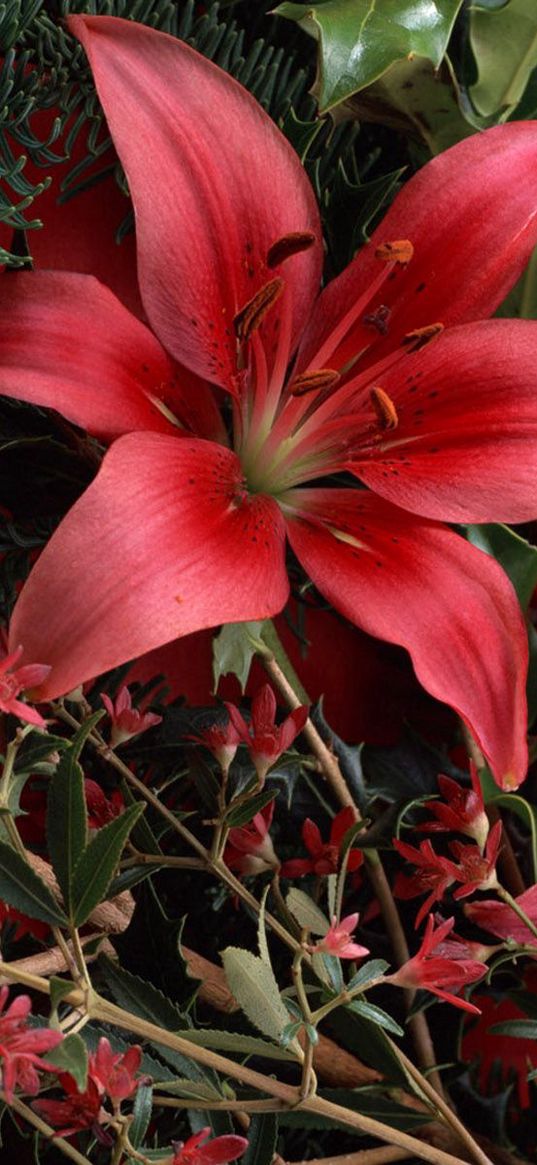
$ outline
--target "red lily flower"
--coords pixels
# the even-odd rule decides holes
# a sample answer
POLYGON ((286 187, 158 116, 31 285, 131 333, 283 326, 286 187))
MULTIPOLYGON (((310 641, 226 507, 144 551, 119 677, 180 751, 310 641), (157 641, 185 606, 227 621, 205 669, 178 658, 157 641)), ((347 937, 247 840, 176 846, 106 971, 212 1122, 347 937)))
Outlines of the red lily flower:
POLYGON ((263 784, 268 771, 291 745, 304 726, 308 716, 308 706, 302 706, 292 711, 280 725, 276 725, 275 720, 277 706, 274 694, 270 686, 266 683, 253 698, 251 713, 251 725, 247 724, 238 708, 234 704, 225 702, 231 721, 241 740, 247 747, 258 777, 259 784, 263 784))
POLYGON ((463 716, 504 788, 520 784, 526 769, 524 680, 528 657, 525 630, 514 592, 496 563, 452 532, 443 522, 525 520, 535 515, 535 324, 525 321, 475 322, 494 311, 520 273, 537 237, 534 177, 537 130, 515 122, 467 140, 428 164, 405 188, 367 247, 322 294, 314 311, 322 254, 317 207, 298 159, 260 108, 235 82, 175 38, 113 17, 75 16, 68 23, 86 48, 118 154, 125 168, 136 211, 141 300, 158 340, 101 285, 88 277, 42 272, 10 275, 3 317, 1 388, 6 394, 52 406, 92 432, 115 441, 96 479, 60 525, 20 594, 12 625, 12 642, 24 642, 30 658, 46 658, 54 668, 40 695, 49 698, 176 637, 219 623, 268 617, 281 610, 289 592, 284 560, 285 534, 315 585, 338 611, 370 633, 408 648, 421 684, 463 716), (371 489, 303 487, 344 468, 371 489), (233 437, 228 436, 206 381, 225 389, 232 401, 233 437))
POLYGON ((351 959, 362 958, 369 953, 368 949, 354 942, 354 936, 353 932, 358 922, 359 916, 357 912, 342 919, 338 922, 335 915, 327 932, 321 940, 309 948, 312 953, 327 953, 338 957, 351 959))
POLYGON ((485 810, 482 790, 476 766, 470 763, 471 790, 461 787, 458 782, 443 774, 438 776, 438 783, 443 800, 429 800, 424 805, 434 816, 436 820, 423 823, 416 828, 421 831, 436 832, 453 831, 463 833, 473 838, 482 849, 489 833, 489 823, 485 810))
POLYGON ((445 991, 447 987, 460 988, 481 978, 487 971, 487 964, 465 957, 465 949, 463 945, 457 949, 458 944, 451 942, 449 956, 441 949, 454 925, 454 918, 448 919, 435 929, 434 917, 430 914, 427 920, 426 928, 419 951, 388 979, 393 985, 415 989, 423 988, 455 1006, 479 1015, 479 1008, 449 991, 445 991))
POLYGON ((232 828, 229 833, 227 842, 224 852, 224 861, 229 868, 250 875, 261 873, 269 869, 275 869, 279 867, 279 862, 274 850, 269 831, 271 826, 274 812, 274 800, 273 800, 254 816, 251 822, 244 826, 232 828))
MULTIPOLYGON (((323 843, 318 826, 309 817, 305 820, 302 829, 302 840, 310 855, 310 859, 292 859, 282 864, 281 875, 290 878, 300 877, 314 872, 318 877, 338 872, 341 846, 345 834, 355 822, 356 818, 352 808, 348 807, 339 811, 331 823, 330 835, 328 843, 323 843)), ((362 850, 352 849, 348 855, 347 868, 349 872, 357 870, 363 862, 362 850)))
MULTIPOLYGON (((528 946, 537 946, 537 940, 535 936, 508 904, 494 899, 488 899, 465 904, 464 913, 476 925, 505 941, 511 939, 521 945, 528 946)), ((537 884, 534 884, 515 899, 517 903, 532 922, 537 925, 537 884)))
POLYGON ((127 686, 123 684, 114 702, 106 693, 101 693, 101 699, 112 722, 111 741, 111 747, 115 748, 133 737, 162 722, 162 717, 154 713, 141 711, 132 707, 132 698, 127 686))
POLYGON ((116 818, 126 808, 120 789, 114 790, 109 798, 108 798, 99 784, 90 778, 84 778, 84 788, 88 817, 88 826, 90 830, 97 830, 116 818))
POLYGON ((225 1165, 243 1155, 249 1145, 246 1138, 232 1134, 220 1136, 206 1141, 211 1131, 209 1125, 193 1135, 184 1143, 178 1142, 174 1143, 174 1155, 169 1165, 225 1165))
POLYGON ((31 999, 24 994, 14 998, 4 1012, 10 989, 6 985, 0 989, 0 1061, 0 1071, 1 1085, 8 1103, 12 1100, 15 1088, 19 1087, 25 1092, 35 1096, 40 1087, 39 1069, 56 1073, 56 1068, 42 1059, 42 1054, 51 1050, 59 1044, 63 1038, 62 1033, 45 1028, 30 1028, 26 1022, 31 1011, 31 999))
POLYGON ((397 839, 393 839, 394 847, 401 856, 418 867, 411 876, 399 871, 396 876, 393 889, 395 896, 404 899, 410 899, 427 893, 427 897, 416 917, 415 924, 417 928, 434 903, 441 901, 448 887, 457 879, 458 869, 454 862, 437 854, 428 839, 420 844, 419 849, 397 839))
POLYGON ((459 841, 451 842, 449 848, 458 861, 456 879, 463 884, 453 892, 453 898, 458 899, 468 896, 478 890, 486 891, 497 887, 496 864, 502 836, 502 822, 498 821, 491 827, 483 855, 478 845, 465 845, 459 841))

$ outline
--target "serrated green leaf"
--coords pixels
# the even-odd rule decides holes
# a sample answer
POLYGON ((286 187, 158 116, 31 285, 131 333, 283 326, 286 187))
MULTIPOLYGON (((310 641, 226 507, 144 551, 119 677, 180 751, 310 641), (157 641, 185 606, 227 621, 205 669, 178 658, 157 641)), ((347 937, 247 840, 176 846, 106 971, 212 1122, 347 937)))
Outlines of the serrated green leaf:
POLYGON ((312 4, 282 3, 275 10, 276 14, 296 22, 319 42, 319 61, 316 88, 321 113, 325 113, 375 81, 395 62, 416 55, 428 58, 437 68, 443 58, 456 16, 463 0, 438 0, 433 4, 428 0, 323 0, 312 4))
POLYGON ((70 742, 64 738, 49 734, 36 729, 27 737, 17 755, 14 767, 15 772, 29 774, 34 772, 37 765, 47 760, 51 753, 60 752, 67 748, 70 742))
POLYGON ((239 948, 229 947, 221 954, 229 988, 243 1011, 254 1027, 277 1042, 280 1040, 281 1034, 288 1021, 288 1014, 280 996, 279 988, 271 968, 262 959, 248 951, 239 948))
POLYGON ((95 907, 105 898, 129 834, 144 809, 144 805, 136 804, 127 809, 119 816, 99 830, 78 860, 73 873, 71 898, 73 924, 78 927, 86 921, 95 907))
POLYGON ((177 1035, 197 1046, 204 1047, 217 1051, 234 1052, 244 1056, 253 1055, 270 1059, 285 1061, 295 1061, 296 1057, 281 1048, 259 1038, 247 1036, 237 1033, 215 1030, 189 1030, 183 1031, 177 1031, 177 1035))
POLYGON ((324 936, 328 931, 330 924, 324 914, 308 895, 299 889, 293 888, 288 892, 286 899, 286 906, 301 927, 306 928, 316 935, 324 936))
POLYGON ((252 660, 256 652, 255 641, 260 639, 263 621, 227 623, 213 640, 213 667, 214 687, 216 691, 221 677, 230 673, 236 676, 244 692, 250 669, 252 660))
POLYGON ((218 1102, 224 1099, 223 1094, 217 1087, 206 1081, 197 1081, 179 1078, 174 1080, 159 1083, 159 1090, 168 1094, 175 1095, 181 1097, 210 1102, 218 1102))
POLYGON ((522 608, 526 610, 537 583, 537 549, 505 525, 498 524, 466 525, 467 536, 470 542, 498 561, 510 579, 516 591, 522 608))
POLYGON ((0 899, 32 918, 52 925, 67 926, 67 919, 48 887, 19 853, 6 843, 0 841, 0 899))
POLYGON ((469 38, 477 69, 478 79, 470 88, 470 97, 479 115, 484 118, 495 116, 503 119, 514 110, 522 98, 532 72, 537 66, 537 6, 534 0, 509 0, 499 8, 490 9, 479 3, 471 4, 469 11, 469 38))
POLYGON ((266 911, 266 903, 270 887, 269 883, 265 888, 260 903, 260 907, 258 919, 258 927, 257 929, 259 954, 263 961, 271 968, 271 962, 266 935, 265 915, 266 911))
POLYGON ((249 823, 258 812, 276 798, 278 792, 273 789, 265 788, 260 792, 242 805, 234 809, 232 804, 226 815, 226 824, 230 827, 238 827, 249 823))
POLYGON ((404 1036, 404 1031, 395 1020, 380 1008, 366 1000, 355 1000, 347 1006, 352 1011, 375 1024, 385 1030, 400 1036, 404 1036))
POLYGON ((352 978, 347 985, 349 990, 354 990, 366 983, 382 976, 390 965, 383 959, 374 959, 366 962, 352 978))
POLYGON ((48 1061, 54 1064, 60 1071, 69 1073, 75 1080, 79 1091, 84 1091, 86 1087, 88 1068, 88 1054, 86 1046, 82 1038, 77 1034, 66 1035, 61 1043, 45 1056, 48 1061))
POLYGON ((50 782, 47 803, 47 841, 51 864, 62 892, 67 912, 71 912, 72 903, 71 896, 73 875, 77 863, 87 844, 87 815, 84 788, 83 771, 77 759, 80 749, 74 745, 64 753, 50 782))
POLYGON ((248 1147, 245 1154, 241 1159, 242 1165, 271 1165, 277 1147, 278 1129, 278 1117, 276 1113, 262 1113, 252 1115, 248 1131, 248 1147))
POLYGON ((83 747, 92 731, 98 725, 105 715, 105 710, 101 709, 90 714, 71 739, 71 747, 74 751, 75 759, 79 759, 83 747))

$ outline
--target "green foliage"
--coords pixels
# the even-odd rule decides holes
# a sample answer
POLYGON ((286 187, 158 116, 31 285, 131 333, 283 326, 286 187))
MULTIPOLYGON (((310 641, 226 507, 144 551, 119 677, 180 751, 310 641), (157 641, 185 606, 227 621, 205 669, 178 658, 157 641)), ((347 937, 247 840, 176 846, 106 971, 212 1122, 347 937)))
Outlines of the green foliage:
POLYGON ((518 106, 523 96, 533 71, 537 66, 537 7, 534 0, 508 0, 502 6, 492 8, 478 2, 470 5, 469 14, 469 38, 477 69, 477 81, 469 88, 469 94, 476 111, 480 118, 506 119, 518 106))
POLYGON ((248 1131, 248 1147, 245 1154, 241 1159, 243 1165, 271 1165, 277 1147, 278 1129, 278 1116, 274 1113, 253 1114, 248 1131))
POLYGON ((87 844, 87 816, 84 789, 84 779, 82 769, 78 761, 79 749, 74 745, 65 752, 58 765, 50 784, 47 807, 47 841, 51 863, 63 895, 67 911, 71 913, 73 876, 77 863, 87 844))
POLYGON ((254 1027, 278 1043, 282 1032, 288 1021, 288 1014, 281 998, 277 982, 271 969, 263 959, 256 956, 249 951, 229 946, 222 954, 222 960, 229 988, 245 1014, 254 1027))
POLYGON ((67 918, 45 883, 34 871, 27 861, 7 843, 0 841, 0 899, 28 916, 53 926, 63 926, 67 924, 67 918))
POLYGON ((66 1036, 59 1045, 47 1054, 47 1061, 54 1064, 61 1072, 68 1072, 75 1080, 79 1091, 84 1091, 86 1087, 88 1068, 88 1051, 84 1041, 79 1034, 72 1034, 66 1036))
POLYGON ((303 29, 319 41, 319 71, 316 87, 321 114, 325 113, 376 81, 395 63, 414 55, 428 58, 435 67, 439 66, 447 47, 452 28, 463 0, 440 0, 432 6, 428 0, 323 0, 318 4, 306 5, 286 2, 277 6, 276 14, 298 22, 303 29))
POLYGON ((306 928, 314 934, 324 936, 329 928, 329 922, 321 910, 305 892, 293 887, 289 892, 286 899, 286 906, 302 928, 306 928))
POLYGON ((226 624, 214 638, 213 643, 213 671, 214 685, 215 691, 222 676, 232 674, 236 676, 243 692, 246 685, 252 661, 256 652, 256 643, 260 640, 263 621, 226 624))
POLYGON ((71 911, 73 924, 78 927, 85 922, 93 910, 105 897, 111 882, 130 831, 144 809, 142 805, 137 804, 127 809, 118 817, 99 830, 80 856, 72 873, 71 892, 71 911))

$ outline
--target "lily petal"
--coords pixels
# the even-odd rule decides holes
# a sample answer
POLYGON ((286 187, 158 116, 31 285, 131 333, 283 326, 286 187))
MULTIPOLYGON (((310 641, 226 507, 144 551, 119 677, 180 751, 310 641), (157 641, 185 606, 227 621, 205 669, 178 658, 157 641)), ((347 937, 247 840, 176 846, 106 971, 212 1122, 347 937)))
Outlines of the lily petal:
POLYGON ((177 39, 129 21, 111 17, 71 16, 67 23, 87 52, 116 149, 125 168, 135 208, 139 281, 144 307, 156 333, 174 357, 201 376, 234 391, 237 368, 233 318, 278 271, 266 268, 269 249, 282 237, 295 232, 313 232, 315 244, 280 267, 293 303, 293 332, 297 337, 306 322, 318 285, 322 253, 318 213, 312 189, 294 152, 258 104, 232 78, 177 39))
POLYGON ((91 276, 54 272, 33 272, 7 275, 2 282, 2 335, 0 341, 0 392, 5 395, 55 409, 69 419, 99 437, 110 439, 134 430, 173 432, 173 427, 151 398, 161 395, 164 387, 174 380, 176 368, 150 331, 124 307, 111 291, 91 276))
POLYGON ((537 398, 535 390, 535 363, 537 347, 537 325, 532 321, 493 320, 451 329, 429 346, 403 360, 382 378, 382 386, 397 408, 398 425, 370 455, 352 465, 353 471, 376 492, 397 504, 424 516, 457 522, 485 522, 493 520, 520 523, 534 518, 536 510, 537 452, 537 398))
POLYGON ((537 162, 537 121, 510 123, 470 137, 433 159, 406 184, 368 243, 344 272, 326 288, 302 343, 298 371, 308 365, 338 323, 379 275, 379 260, 374 257, 378 246, 388 241, 410 239, 415 251, 409 265, 395 267, 389 278, 359 315, 358 320, 329 361, 330 368, 341 368, 349 358, 368 347, 367 361, 395 348, 410 331, 440 322, 446 326, 472 321, 491 315, 520 275, 537 239, 537 202, 535 196, 535 169, 537 162), (365 322, 381 305, 388 310, 387 335, 365 322), (506 197, 506 173, 509 177, 509 193, 506 197))
POLYGON ((525 681, 527 666, 527 639, 521 612, 511 585, 499 565, 447 528, 406 514, 382 499, 353 490, 290 490, 287 497, 295 512, 288 519, 288 534, 294 551, 321 593, 345 616, 371 634, 403 646, 410 652, 418 679, 430 693, 456 710, 479 742, 498 783, 505 788, 517 787, 525 778, 527 766, 525 681))
POLYGON ((161 434, 132 434, 118 439, 110 449, 94 482, 67 515, 41 555, 18 599, 9 628, 13 644, 23 642, 26 659, 44 658, 53 670, 34 698, 50 699, 73 689, 82 682, 174 638, 222 622, 262 619, 282 609, 289 591, 284 559, 284 522, 278 507, 271 499, 243 497, 240 466, 234 454, 213 443, 187 438, 181 440, 161 434))

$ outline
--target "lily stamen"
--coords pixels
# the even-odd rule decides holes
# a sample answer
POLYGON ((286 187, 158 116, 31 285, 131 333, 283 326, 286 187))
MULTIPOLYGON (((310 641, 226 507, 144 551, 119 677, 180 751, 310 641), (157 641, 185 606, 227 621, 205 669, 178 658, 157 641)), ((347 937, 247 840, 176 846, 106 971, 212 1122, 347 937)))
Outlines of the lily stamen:
POLYGON ((233 322, 236 335, 240 344, 246 343, 261 324, 267 313, 283 292, 285 284, 283 279, 277 277, 265 284, 258 291, 235 316, 233 322))
POLYGON ((406 334, 401 341, 402 345, 408 347, 409 352, 416 352, 438 336, 444 329, 444 324, 440 323, 435 323, 415 330, 406 334))
POLYGON ((373 387, 370 392, 370 400, 376 414, 378 423, 382 431, 392 431, 398 426, 398 416, 396 408, 393 402, 386 392, 381 387, 373 387))
POLYGON ((314 391, 321 390, 333 387, 340 379, 340 373, 334 370, 328 369, 321 369, 314 371, 305 373, 297 376, 289 387, 289 391, 292 396, 302 396, 314 391))
POLYGON ((285 235, 276 240, 270 247, 267 254, 267 266, 272 269, 278 266, 292 256, 308 249, 315 243, 315 236, 313 232, 301 232, 297 231, 285 235))
POLYGON ((408 264, 412 259, 414 252, 413 244, 408 240, 397 240, 385 242, 379 245, 375 251, 375 258, 385 262, 395 262, 404 265, 408 264))

